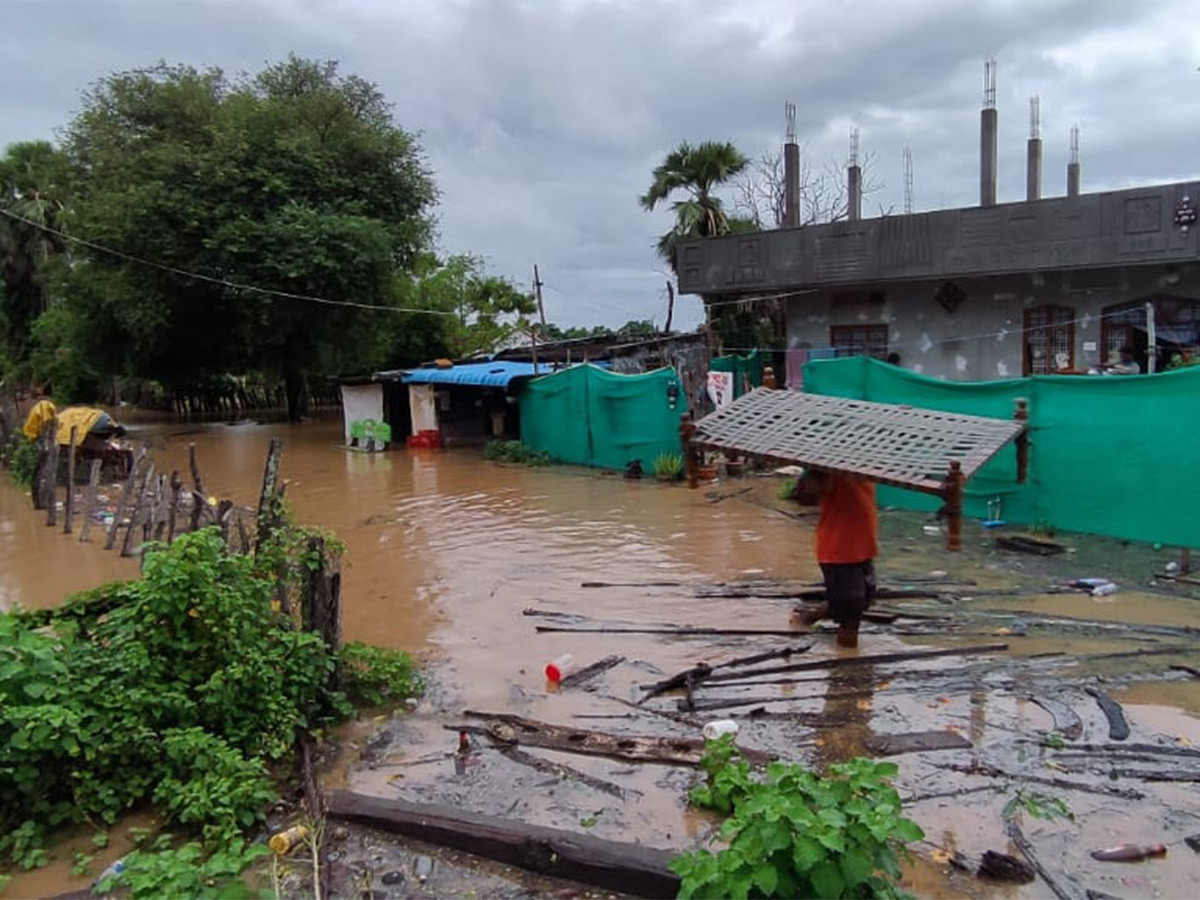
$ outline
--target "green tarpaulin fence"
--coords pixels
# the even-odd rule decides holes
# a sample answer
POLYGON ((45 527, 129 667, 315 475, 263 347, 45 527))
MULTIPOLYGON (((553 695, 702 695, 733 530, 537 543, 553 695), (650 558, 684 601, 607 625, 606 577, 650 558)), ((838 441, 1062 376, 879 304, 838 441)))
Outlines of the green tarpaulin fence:
MULTIPOLYGON (((1012 417, 1016 397, 1028 399, 1031 433, 1029 476, 1026 485, 1016 484, 1015 450, 1005 449, 967 483, 965 511, 972 516, 987 518, 989 501, 1002 500, 1002 519, 1015 523, 1051 525, 1056 528, 1180 546, 1200 547, 1200 368, 1143 376, 1098 377, 1048 376, 975 383, 942 382, 862 356, 806 364, 803 383, 809 392, 1000 418, 1012 417)), ((937 500, 914 493, 880 486, 879 504, 924 509, 936 507, 937 500)))
POLYGON ((746 355, 728 355, 712 359, 709 365, 710 371, 729 372, 734 374, 734 398, 740 397, 751 388, 761 386, 764 365, 762 352, 755 350, 746 355))
POLYGON ((574 464, 623 470, 630 461, 640 459, 647 474, 651 472, 655 458, 661 453, 679 453, 681 449, 678 429, 681 417, 688 405, 674 369, 666 368, 639 375, 614 374, 590 365, 580 365, 528 382, 520 397, 521 440, 530 449, 547 452, 557 460, 574 464))

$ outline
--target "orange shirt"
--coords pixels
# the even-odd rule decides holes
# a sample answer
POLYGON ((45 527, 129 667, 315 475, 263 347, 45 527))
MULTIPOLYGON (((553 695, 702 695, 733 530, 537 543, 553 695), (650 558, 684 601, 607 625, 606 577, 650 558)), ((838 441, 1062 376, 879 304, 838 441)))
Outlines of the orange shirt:
POLYGON ((834 474, 828 477, 828 485, 820 500, 820 516, 816 533, 816 554, 819 563, 826 564, 858 563, 873 559, 878 554, 877 533, 878 519, 875 485, 870 481, 834 474))

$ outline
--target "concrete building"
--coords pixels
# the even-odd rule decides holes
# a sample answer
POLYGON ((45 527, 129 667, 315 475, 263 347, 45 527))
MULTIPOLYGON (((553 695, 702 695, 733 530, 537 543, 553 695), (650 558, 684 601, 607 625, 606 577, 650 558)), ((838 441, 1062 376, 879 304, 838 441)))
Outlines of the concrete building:
MULTIPOLYGON (((811 356, 871 355, 883 359, 896 352, 902 366, 930 376, 955 380, 985 380, 1033 374, 1082 373, 1109 360, 1123 346, 1134 346, 1142 369, 1163 369, 1175 355, 1189 357, 1200 351, 1200 182, 1183 182, 1102 193, 1079 194, 1078 136, 1073 128, 1067 197, 1043 198, 1036 100, 1032 103, 1025 202, 995 203, 997 111, 994 106, 994 68, 990 65, 981 120, 981 206, 859 219, 861 179, 854 156, 848 171, 848 217, 844 221, 682 242, 677 251, 680 293, 702 294, 708 302, 759 297, 787 297, 788 385, 801 386, 801 366, 811 356)), ((788 204, 799 202, 789 191, 788 204)))

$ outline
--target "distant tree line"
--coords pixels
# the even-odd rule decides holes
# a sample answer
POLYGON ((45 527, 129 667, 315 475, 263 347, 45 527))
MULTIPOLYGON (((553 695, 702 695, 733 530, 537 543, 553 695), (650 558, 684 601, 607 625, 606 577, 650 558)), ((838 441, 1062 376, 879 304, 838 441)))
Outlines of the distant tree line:
POLYGON ((537 308, 531 296, 505 279, 488 275, 480 259, 467 254, 445 258, 435 252, 434 208, 439 194, 417 138, 393 121, 389 105, 373 83, 339 74, 337 64, 292 57, 255 74, 230 78, 219 70, 164 65, 106 76, 84 93, 80 111, 66 127, 60 144, 33 142, 10 145, 0 160, 0 364, 6 384, 48 383, 63 401, 93 401, 116 378, 148 380, 167 389, 231 375, 274 379, 284 386, 290 416, 303 415, 307 384, 331 375, 409 365, 440 356, 461 357, 491 349, 537 308))

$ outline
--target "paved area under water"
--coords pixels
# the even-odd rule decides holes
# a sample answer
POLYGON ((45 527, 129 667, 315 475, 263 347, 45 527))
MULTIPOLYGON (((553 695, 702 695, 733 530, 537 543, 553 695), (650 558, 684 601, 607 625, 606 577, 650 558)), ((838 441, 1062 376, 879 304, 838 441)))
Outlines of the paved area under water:
MULTIPOLYGON (((484 462, 478 450, 360 455, 340 448, 340 422, 301 425, 154 425, 142 430, 161 472, 185 467, 191 441, 210 493, 254 503, 269 436, 283 436, 288 496, 297 519, 331 528, 346 542, 343 587, 344 636, 414 652, 429 676, 429 691, 415 711, 368 718, 347 728, 345 752, 327 774, 328 784, 416 801, 438 803, 665 848, 688 848, 708 838, 714 822, 685 805, 695 770, 530 750, 618 786, 619 796, 512 761, 479 738, 466 758, 455 755, 457 723, 483 724, 463 710, 503 713, 610 733, 697 737, 703 717, 686 724, 621 704, 641 697, 639 686, 694 665, 809 642, 809 638, 536 633, 535 625, 649 625, 787 629, 793 599, 776 595, 819 578, 811 553, 811 521, 776 499, 779 480, 753 477, 696 490, 571 468, 532 469, 484 462), (626 659, 583 690, 548 691, 544 663, 568 651, 584 664, 614 653, 626 659), (732 597, 703 586, 755 581, 754 596, 732 597), (630 587, 582 587, 588 580, 630 587)), ((1198 784, 1107 777, 1116 768, 1198 775, 1200 758, 1165 756, 1113 762, 1111 756, 1060 759, 1033 740, 1054 730, 1050 717, 1030 696, 1067 699, 1084 722, 1079 744, 1108 744, 1108 725, 1086 686, 1101 687, 1124 706, 1134 742, 1169 749, 1200 747, 1200 680, 1167 669, 1195 648, 1197 600, 1149 587, 1149 576, 1172 556, 1107 540, 1064 538, 1076 551, 1051 559, 997 552, 988 533, 971 524, 962 554, 948 554, 922 515, 883 514, 882 580, 913 592, 879 606, 923 616, 865 629, 860 654, 1005 641, 1008 653, 798 673, 791 683, 701 690, 697 699, 752 700, 772 715, 747 719, 750 703, 706 715, 740 717, 739 744, 818 764, 863 752, 872 735, 950 729, 971 740, 971 749, 899 755, 898 787, 905 797, 975 791, 914 802, 909 809, 929 839, 910 871, 908 888, 920 896, 1039 897, 1049 894, 1044 882, 1015 887, 988 884, 950 869, 945 853, 1009 850, 1002 811, 1017 790, 1063 797, 1075 820, 1022 819, 1042 863, 1081 896, 1085 887, 1117 896, 1197 896, 1200 872, 1182 838, 1200 831, 1198 784), (1137 864, 1095 863, 1088 851, 1127 841, 1168 844, 1168 857, 1137 864), (1114 578, 1121 590, 1107 597, 1051 592, 1052 586, 1082 575, 1114 578), (1141 793, 1141 800, 1044 786, 1030 778, 1053 778, 1141 793), (996 782, 944 768, 990 765, 1018 776, 996 782), (1093 657, 1141 649, 1178 655, 1093 657), (1139 631, 1098 626, 1097 621, 1153 626, 1139 631)), ((19 490, 0 482, 0 605, 51 606, 71 592, 136 574, 136 563, 48 529, 19 490)), ((79 886, 47 871, 36 881, 13 880, 7 896, 26 896, 79 886)), ((830 635, 818 634, 803 661, 835 655, 830 635)), ((677 713, 673 694, 646 706, 677 713)), ((466 882, 447 882, 440 893, 457 892, 466 882)))

